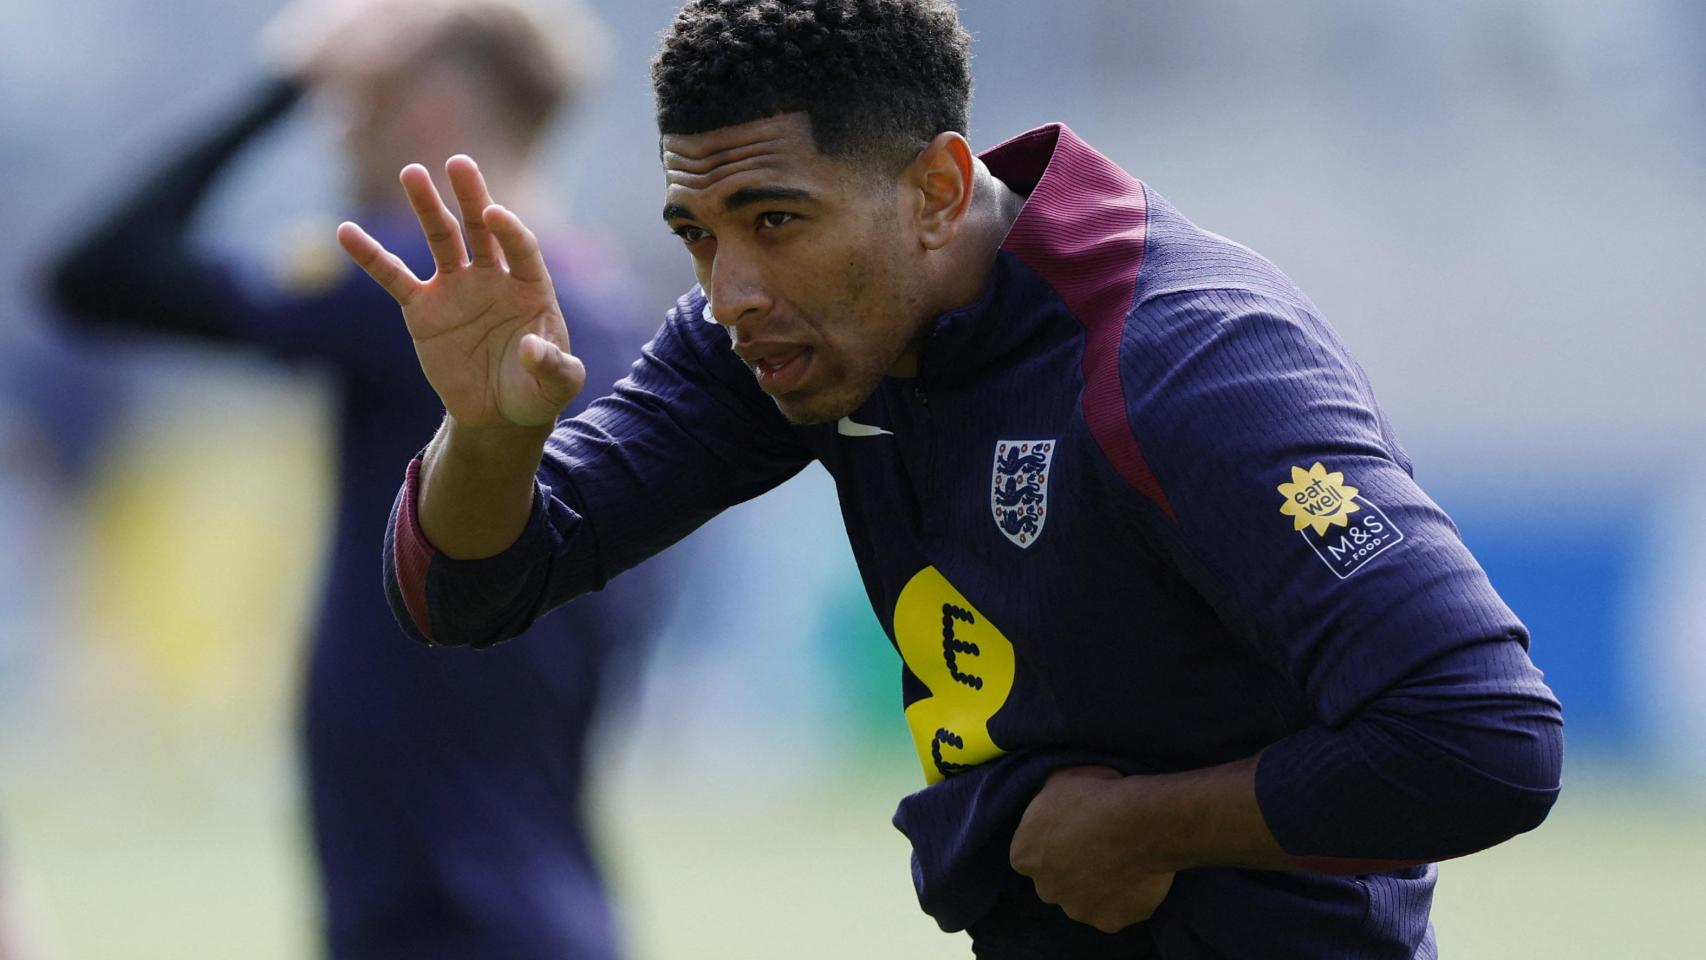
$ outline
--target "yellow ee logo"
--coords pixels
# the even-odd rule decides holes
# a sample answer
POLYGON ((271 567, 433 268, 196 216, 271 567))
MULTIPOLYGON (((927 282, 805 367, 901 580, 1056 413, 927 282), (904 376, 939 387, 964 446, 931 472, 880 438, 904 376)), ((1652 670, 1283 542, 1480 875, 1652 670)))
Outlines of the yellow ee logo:
POLYGON ((985 762, 1006 753, 990 737, 987 724, 1006 702, 1015 680, 1015 654, 1011 643, 934 567, 925 567, 906 584, 897 600, 893 623, 897 646, 909 669, 931 692, 906 708, 905 714, 927 782, 933 784, 967 767, 985 762))
POLYGON ((1343 472, 1327 472, 1322 462, 1316 462, 1308 472, 1297 466, 1291 468, 1291 482, 1279 484, 1277 490, 1285 499, 1281 506, 1282 514, 1293 517, 1296 532, 1312 527, 1317 536, 1325 535, 1329 526, 1348 527, 1350 514, 1362 509, 1356 501, 1359 489, 1346 484, 1343 472))

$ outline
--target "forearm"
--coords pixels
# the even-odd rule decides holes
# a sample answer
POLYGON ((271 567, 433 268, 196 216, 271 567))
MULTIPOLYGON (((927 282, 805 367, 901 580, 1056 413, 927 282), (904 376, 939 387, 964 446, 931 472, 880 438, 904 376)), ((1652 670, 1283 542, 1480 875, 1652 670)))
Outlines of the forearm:
POLYGON ((440 554, 453 559, 481 559, 497 555, 513 544, 525 529, 533 507, 535 478, 551 427, 503 427, 472 430, 460 426, 448 416, 423 455, 417 519, 428 541, 440 554))
POLYGON ((1113 784, 1107 802, 1114 813, 1115 837, 1158 873, 1201 867, 1226 866, 1260 869, 1287 869, 1293 866, 1266 823, 1258 805, 1255 778, 1260 754, 1231 763, 1180 773, 1126 777, 1113 784))
POLYGON ((49 268, 54 299, 65 310, 84 320, 215 337, 222 335, 226 319, 207 288, 209 271, 198 261, 190 245, 190 225, 213 184, 234 156, 257 134, 283 116, 302 95, 301 87, 285 81, 273 81, 258 89, 246 103, 152 171, 144 173, 134 191, 73 240, 49 268))
POLYGON ((199 208, 205 196, 233 158, 259 134, 275 124, 299 102, 306 91, 299 82, 277 77, 258 82, 244 101, 175 153, 163 166, 145 176, 134 198, 115 213, 115 221, 120 215, 145 213, 176 226, 187 222, 199 208))
POLYGON ((1518 642, 1492 641, 1454 651, 1425 666, 1405 684, 1377 698, 1342 726, 1308 728, 1269 747, 1256 773, 1256 791, 1264 815, 1295 867, 1325 872, 1350 873, 1446 859, 1481 850, 1539 825, 1559 793, 1563 746, 1561 711, 1518 642))
POLYGON ((1440 658, 1339 727, 1308 727, 1243 760, 1187 772, 1121 777, 1106 768, 1072 768, 1054 773, 1026 814, 1015 842, 1015 865, 1025 872, 1042 868, 1051 846, 1102 859, 1101 871, 1126 870, 1141 875, 1215 866, 1336 873, 1368 872, 1457 857, 1483 849, 1539 825, 1558 792, 1562 739, 1558 707, 1518 643, 1501 640, 1463 649, 1440 658))

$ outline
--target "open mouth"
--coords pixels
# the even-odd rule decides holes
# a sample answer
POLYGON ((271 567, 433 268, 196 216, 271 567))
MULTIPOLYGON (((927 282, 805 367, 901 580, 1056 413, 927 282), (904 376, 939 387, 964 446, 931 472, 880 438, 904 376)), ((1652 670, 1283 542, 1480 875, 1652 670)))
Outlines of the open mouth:
POLYGON ((789 352, 780 353, 754 361, 751 366, 760 387, 766 393, 774 395, 787 393, 797 388, 803 380, 811 362, 812 350, 808 347, 801 347, 789 352))

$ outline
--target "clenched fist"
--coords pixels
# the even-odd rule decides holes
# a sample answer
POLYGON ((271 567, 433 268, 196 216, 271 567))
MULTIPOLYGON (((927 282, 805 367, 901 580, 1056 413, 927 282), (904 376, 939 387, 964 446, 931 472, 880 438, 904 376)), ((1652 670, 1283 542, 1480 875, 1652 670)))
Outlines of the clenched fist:
POLYGON ((1040 900, 1059 905, 1069 917, 1110 934, 1150 917, 1169 892, 1175 874, 1145 861, 1143 839, 1124 814, 1129 808, 1121 794, 1136 780, 1107 767, 1067 767, 1053 772, 1027 808, 1010 846, 1011 866, 1032 880, 1040 900))

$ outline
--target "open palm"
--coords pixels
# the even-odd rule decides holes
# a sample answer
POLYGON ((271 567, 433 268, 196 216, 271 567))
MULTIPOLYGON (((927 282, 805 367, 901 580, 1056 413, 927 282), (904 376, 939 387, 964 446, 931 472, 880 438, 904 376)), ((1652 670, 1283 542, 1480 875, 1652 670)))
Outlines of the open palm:
POLYGON ((467 427, 548 426, 584 386, 585 370, 569 352, 568 332, 535 235, 509 209, 493 204, 482 176, 472 159, 458 154, 445 165, 468 234, 465 247, 462 226, 446 206, 425 167, 411 163, 399 177, 437 264, 434 276, 424 282, 358 225, 346 222, 339 227, 338 239, 347 254, 400 304, 424 374, 454 420, 467 427))

